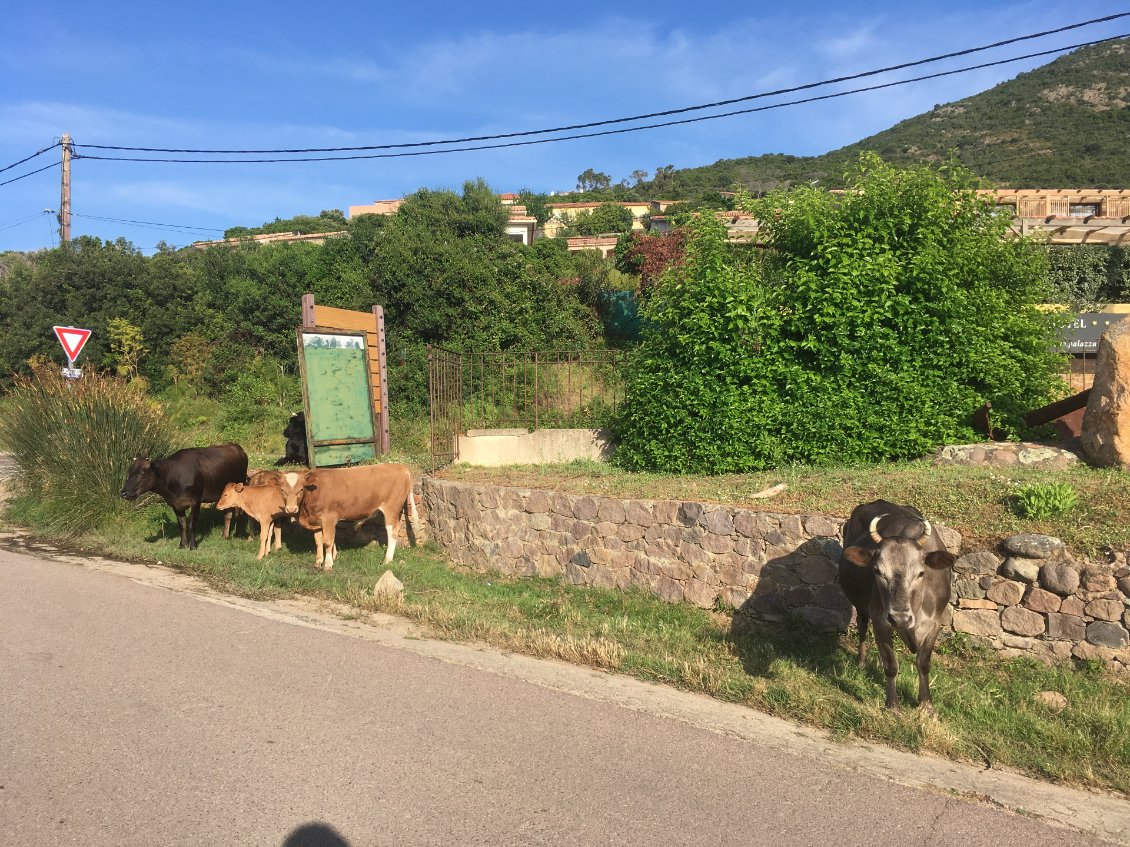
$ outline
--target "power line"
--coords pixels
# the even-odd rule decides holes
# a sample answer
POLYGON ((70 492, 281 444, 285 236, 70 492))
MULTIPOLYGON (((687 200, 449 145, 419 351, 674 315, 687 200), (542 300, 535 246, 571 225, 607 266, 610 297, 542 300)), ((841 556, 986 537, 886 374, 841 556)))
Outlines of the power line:
POLYGON ((613 135, 701 122, 838 98, 849 95, 880 90, 1054 54, 1125 38, 1130 34, 1122 34, 1106 38, 935 73, 917 77, 789 101, 708 115, 623 128, 538 139, 465 147, 455 147, 439 150, 421 150, 408 152, 359 154, 343 156, 254 159, 192 159, 82 155, 76 154, 76 158, 107 161, 201 164, 245 164, 357 160, 413 157, 526 146, 613 135))
MULTIPOLYGON (((663 117, 725 106, 778 95, 794 93, 837 83, 850 81, 975 53, 1130 16, 1130 12, 1124 12, 1080 22, 1053 29, 1012 38, 985 45, 859 73, 796 86, 698 105, 631 116, 543 129, 419 142, 324 148, 258 149, 209 149, 138 147, 88 144, 75 145, 79 148, 142 152, 248 155, 253 154, 279 154, 347 152, 427 147, 523 137, 578 130, 663 117)), ((319 161, 323 159, 288 159, 284 161, 319 161)), ((489 149, 497 145, 469 149, 489 149)))
POLYGON ((218 228, 210 228, 157 222, 143 221, 116 218, 72 212, 74 216, 97 220, 120 223, 132 224, 138 226, 176 230, 190 230, 206 232, 224 232, 225 230, 218 228))
POLYGON ((0 173, 2 173, 39 156, 59 146, 59 142, 56 142, 51 145, 42 149, 18 161, 8 165, 0 169, 0 173))
POLYGON ((0 226, 0 231, 14 228, 40 218, 44 215, 49 213, 45 211, 41 211, 18 220, 6 222, 6 224, 0 226))
POLYGON ((0 186, 7 185, 55 167, 59 167, 60 163, 56 162, 33 171, 21 175, 0 183, 0 186))

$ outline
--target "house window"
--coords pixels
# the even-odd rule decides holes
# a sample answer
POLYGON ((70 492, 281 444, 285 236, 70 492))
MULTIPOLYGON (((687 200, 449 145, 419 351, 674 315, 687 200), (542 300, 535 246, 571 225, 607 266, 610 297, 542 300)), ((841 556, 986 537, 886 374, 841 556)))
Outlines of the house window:
POLYGON ((1069 213, 1070 217, 1086 217, 1099 215, 1100 211, 1100 204, 1096 203, 1076 203, 1070 204, 1069 213))

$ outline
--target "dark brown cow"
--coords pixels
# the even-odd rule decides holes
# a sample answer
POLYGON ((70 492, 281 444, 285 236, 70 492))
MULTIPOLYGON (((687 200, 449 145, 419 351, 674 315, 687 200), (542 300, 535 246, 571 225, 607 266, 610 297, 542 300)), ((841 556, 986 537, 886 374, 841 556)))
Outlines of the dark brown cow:
POLYGON ((868 621, 872 624, 883 661, 886 679, 886 708, 897 708, 896 679, 898 663, 892 636, 896 631, 915 656, 919 675, 918 705, 933 714, 929 684, 929 666, 944 612, 950 598, 954 556, 946 550, 929 523, 917 509, 878 500, 855 508, 844 528, 844 550, 839 563, 838 580, 856 610, 860 638, 858 654, 860 666, 864 661, 868 621))
POLYGON ((413 527, 418 526, 418 516, 412 490, 411 471, 406 465, 392 463, 344 468, 319 469, 305 474, 304 493, 298 515, 299 524, 315 533, 316 565, 330 572, 336 552, 335 540, 336 524, 340 521, 363 522, 379 512, 383 514, 388 541, 384 563, 392 562, 402 513, 409 509, 413 527))
MULTIPOLYGON (((154 459, 138 456, 131 467, 121 493, 122 498, 133 500, 150 491, 156 492, 169 504, 177 516, 181 534, 180 548, 197 549, 195 529, 201 503, 214 503, 219 499, 225 486, 232 481, 241 483, 246 480, 248 459, 242 447, 234 442, 210 447, 181 449, 165 459, 154 459)), ((225 512, 223 537, 229 537, 232 513, 225 512)))

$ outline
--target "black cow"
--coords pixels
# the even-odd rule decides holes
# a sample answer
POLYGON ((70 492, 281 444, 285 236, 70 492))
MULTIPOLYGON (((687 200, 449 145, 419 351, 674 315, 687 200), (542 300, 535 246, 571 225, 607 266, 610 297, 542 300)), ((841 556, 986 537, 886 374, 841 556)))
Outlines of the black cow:
MULTIPOLYGON (((219 499, 225 486, 231 482, 244 483, 247 479, 248 458, 242 447, 234 442, 210 447, 181 449, 167 458, 152 460, 138 455, 131 467, 121 493, 122 498, 134 500, 144 493, 154 491, 168 503, 177 516, 181 534, 180 548, 197 549, 195 527, 201 503, 214 503, 219 499)), ((229 538, 232 513, 225 511, 223 536, 229 538)))
POLYGON ((287 439, 284 457, 276 461, 275 466, 286 464, 297 464, 308 465, 308 461, 306 437, 306 425, 304 412, 297 412, 292 415, 282 434, 287 439))
POLYGON ((917 509, 878 500, 855 508, 844 528, 844 550, 839 562, 838 581, 856 610, 859 635, 858 661, 863 666, 868 622, 873 624, 886 675, 886 708, 897 708, 896 683, 898 664, 892 636, 896 631, 915 656, 919 675, 918 705, 933 714, 929 684, 929 666, 944 612, 950 598, 954 556, 946 550, 929 523, 917 509))

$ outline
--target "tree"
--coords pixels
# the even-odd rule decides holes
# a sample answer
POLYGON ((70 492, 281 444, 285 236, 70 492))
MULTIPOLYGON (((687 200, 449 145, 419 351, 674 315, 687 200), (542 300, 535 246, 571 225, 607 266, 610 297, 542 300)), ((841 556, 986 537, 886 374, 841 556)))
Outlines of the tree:
POLYGON ((538 227, 544 226, 551 216, 551 212, 548 206, 549 196, 543 193, 536 193, 527 188, 522 188, 518 193, 518 202, 526 208, 528 214, 535 217, 538 227))
POLYGON ((566 235, 573 235, 592 236, 606 234, 618 234, 630 231, 633 223, 633 217, 630 209, 618 203, 603 203, 590 212, 579 214, 572 219, 566 228, 566 235))
POLYGON ((646 296, 666 271, 682 262, 686 251, 686 232, 682 229, 676 229, 666 234, 655 234, 638 231, 630 232, 618 242, 616 249, 616 267, 622 272, 638 274, 640 278, 640 294, 646 296))
POLYGON ((637 187, 648 179, 649 174, 648 170, 638 169, 631 172, 631 177, 635 182, 637 187))
POLYGON ((842 195, 810 186, 756 200, 744 197, 743 206, 758 217, 771 249, 757 252, 727 244, 725 226, 710 214, 692 220, 686 261, 664 274, 643 307, 644 337, 633 363, 619 430, 618 460, 629 467, 679 471, 734 472, 773 467, 784 463, 835 464, 919 457, 940 444, 977 440, 971 416, 987 399, 1001 416, 997 425, 1019 433, 1024 412, 1048 402, 1062 387, 1058 334, 1063 318, 1036 308, 1049 296, 1046 257, 1039 245, 1005 237, 1008 223, 976 196, 972 175, 958 168, 899 170, 873 155, 863 155, 842 195))
POLYGON ((605 190, 610 189, 612 182, 610 176, 602 172, 596 172, 590 167, 578 176, 576 190, 582 192, 605 190))
POLYGON ((113 318, 107 322, 107 332, 110 342, 110 350, 118 374, 131 380, 136 380, 139 375, 138 365, 140 358, 147 350, 141 329, 123 318, 113 318))

